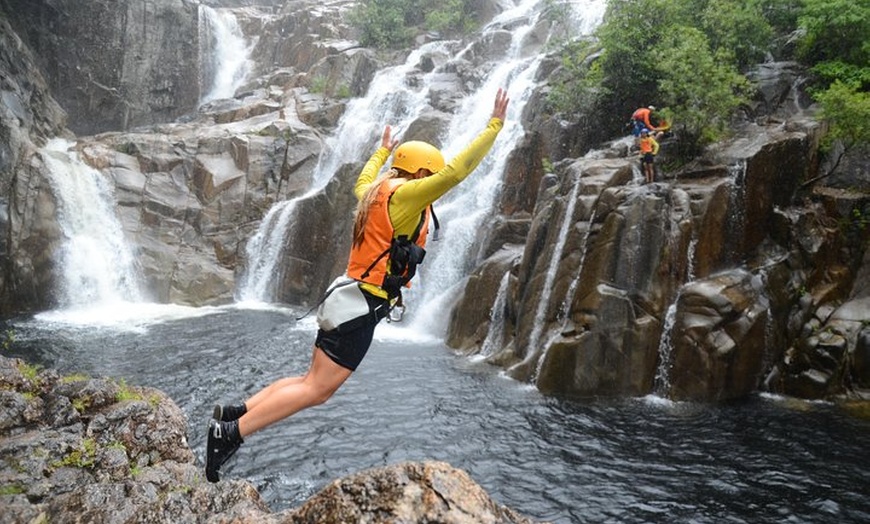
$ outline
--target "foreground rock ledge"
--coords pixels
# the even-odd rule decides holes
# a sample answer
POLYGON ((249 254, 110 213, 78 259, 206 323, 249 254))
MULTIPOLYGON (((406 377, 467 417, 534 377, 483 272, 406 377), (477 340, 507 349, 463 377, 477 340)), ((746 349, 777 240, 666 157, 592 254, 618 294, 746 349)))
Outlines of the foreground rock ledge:
POLYGON ((233 479, 214 484, 207 483, 186 440, 186 420, 180 408, 163 393, 154 389, 128 386, 113 380, 75 375, 61 377, 56 371, 37 369, 20 360, 0 356, 0 508, 0 523, 65 522, 110 523, 160 522, 285 523, 413 523, 417 522, 460 523, 529 523, 533 521, 495 502, 464 472, 442 462, 404 463, 366 471, 334 481, 300 507, 273 514, 249 482, 233 479))

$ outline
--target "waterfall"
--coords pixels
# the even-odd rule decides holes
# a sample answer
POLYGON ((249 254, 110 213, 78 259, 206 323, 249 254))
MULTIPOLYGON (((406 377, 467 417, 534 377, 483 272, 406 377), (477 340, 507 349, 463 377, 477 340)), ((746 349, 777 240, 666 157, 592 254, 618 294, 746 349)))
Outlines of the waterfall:
POLYGON ((727 222, 730 233, 726 239, 727 253, 736 264, 737 260, 742 250, 746 226, 745 222, 746 196, 746 183, 747 161, 743 159, 728 167, 731 178, 727 222))
POLYGON ((687 275, 686 279, 688 283, 695 279, 695 255, 697 247, 698 240, 698 236, 693 231, 693 235, 689 243, 687 250, 687 261, 688 265, 687 270, 687 275))
MULTIPOLYGON (((402 79, 417 65, 424 54, 449 54, 450 42, 433 42, 425 45, 411 53, 403 64, 378 71, 365 97, 351 100, 333 135, 326 140, 325 146, 318 159, 311 188, 301 196, 273 205, 248 243, 246 250, 247 269, 240 282, 236 295, 239 302, 271 302, 275 300, 275 290, 280 273, 279 267, 286 244, 289 229, 297 222, 295 218, 298 202, 311 197, 324 187, 343 163, 367 158, 378 144, 385 124, 391 124, 396 134, 407 128, 426 107, 428 93, 408 86, 402 79)), ((428 85, 428 78, 433 72, 423 79, 428 85)))
MULTIPOLYGON (((519 124, 521 112, 537 86, 535 78, 543 55, 536 53, 527 57, 528 51, 524 49, 525 38, 537 27, 548 1, 521 0, 511 9, 500 14, 484 29, 484 33, 507 28, 512 34, 511 46, 486 75, 486 82, 474 93, 467 97, 451 123, 444 151, 447 158, 461 150, 483 127, 491 111, 494 95, 498 87, 506 86, 511 100, 505 126, 489 154, 469 179, 463 182, 461 190, 453 190, 435 204, 443 229, 443 241, 429 245, 427 259, 418 273, 419 282, 408 295, 406 302, 426 305, 412 310, 410 327, 433 334, 444 333, 448 315, 433 315, 430 311, 449 311, 456 296, 456 289, 482 255, 479 242, 488 227, 487 220, 495 214, 494 205, 501 188, 503 173, 509 156, 525 132, 519 124)), ((606 5, 604 1, 595 0, 571 4, 573 20, 566 21, 572 28, 590 31, 599 24, 606 5)))
POLYGON ((670 373, 673 347, 671 337, 673 328, 675 323, 677 303, 679 298, 679 293, 677 297, 668 308, 666 314, 658 349, 658 364, 654 381, 654 387, 653 391, 659 396, 665 398, 670 388, 670 373))
POLYGON ((504 330, 505 310, 510 278, 510 270, 506 270, 501 280, 490 314, 490 323, 486 337, 481 345, 479 354, 482 358, 486 358, 502 348, 504 344, 504 330))
POLYGON ((571 307, 583 270, 588 249, 588 242, 595 219, 597 208, 593 206, 592 212, 587 224, 587 228, 580 245, 581 256, 576 273, 576 277, 572 281, 567 292, 559 314, 562 321, 567 322, 571 307))
POLYGON ((523 362, 516 364, 515 368, 537 359, 536 370, 532 383, 539 373, 542 360, 541 355, 544 349, 540 342, 546 322, 549 301, 558 268, 562 258, 562 254, 568 235, 568 231, 573 223, 573 217, 580 185, 580 176, 578 175, 566 202, 566 207, 558 235, 558 239, 551 254, 544 283, 540 293, 532 328, 527 345, 527 353, 523 362))
POLYGON ((234 13, 227 9, 216 10, 204 5, 199 5, 202 72, 203 84, 211 83, 207 93, 201 97, 200 105, 217 99, 232 98, 237 90, 247 78, 252 69, 250 54, 252 46, 245 39, 234 13))
MULTIPOLYGON (((452 191, 436 204, 436 212, 444 230, 444 241, 429 243, 426 263, 422 265, 413 289, 405 296, 413 304, 425 304, 426 313, 416 314, 422 307, 411 307, 404 325, 430 333, 443 333, 447 315, 432 315, 431 310, 446 311, 455 294, 455 287, 467 274, 479 253, 475 248, 486 218, 491 216, 507 158, 523 135, 519 121, 522 110, 536 86, 534 79, 542 56, 536 52, 524 57, 525 38, 536 28, 541 12, 549 2, 545 0, 517 0, 513 7, 500 14, 482 30, 484 34, 508 28, 512 35, 512 43, 506 55, 487 65, 480 75, 487 80, 463 100, 460 108, 452 118, 442 144, 442 151, 447 159, 459 153, 484 127, 491 113, 495 93, 499 87, 506 87, 511 100, 506 123, 493 149, 469 179, 463 182, 461 191, 452 191)), ((403 64, 380 71, 373 80, 365 97, 352 100, 319 159, 311 190, 299 198, 306 198, 326 185, 339 166, 346 162, 364 160, 374 151, 385 124, 393 125, 395 135, 399 137, 428 107, 433 82, 442 72, 456 66, 453 59, 409 83, 406 79, 409 72, 416 70, 422 56, 462 57, 473 52, 474 44, 455 52, 456 42, 429 42, 413 51, 403 64)), ((249 243, 247 253, 249 270, 240 283, 237 295, 241 300, 273 301, 268 291, 277 277, 276 271, 288 232, 295 222, 292 218, 298 199, 276 204, 249 243)), ((565 22, 575 28, 597 27, 607 4, 604 0, 588 0, 571 4, 575 19, 565 22)))
POLYGON ((275 298, 275 288, 280 276, 279 272, 287 229, 295 220, 298 199, 292 199, 274 204, 267 213, 254 236, 248 241, 246 248, 246 258, 248 265, 237 288, 236 300, 245 303, 264 303, 273 302, 275 298))
POLYGON ((111 186, 97 170, 84 163, 71 148, 73 144, 63 139, 50 140, 42 152, 42 157, 48 169, 49 181, 58 206, 58 222, 64 239, 59 254, 58 267, 62 269, 61 306, 65 308, 79 308, 125 302, 138 302, 142 299, 133 255, 125 239, 120 222, 114 212, 115 202, 111 186))

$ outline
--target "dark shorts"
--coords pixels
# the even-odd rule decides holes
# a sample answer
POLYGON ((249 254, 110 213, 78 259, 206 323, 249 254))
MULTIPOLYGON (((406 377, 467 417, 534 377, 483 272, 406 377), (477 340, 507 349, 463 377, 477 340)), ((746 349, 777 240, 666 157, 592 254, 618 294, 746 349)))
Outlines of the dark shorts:
POLYGON ((645 153, 642 158, 641 161, 642 164, 653 164, 654 162, 654 155, 651 153, 645 153))
POLYGON ((367 321, 360 326, 348 332, 343 332, 338 329, 328 331, 318 330, 315 342, 315 346, 321 349, 336 363, 354 372, 367 352, 371 344, 375 327, 389 312, 388 299, 377 297, 363 291, 371 313, 367 321))

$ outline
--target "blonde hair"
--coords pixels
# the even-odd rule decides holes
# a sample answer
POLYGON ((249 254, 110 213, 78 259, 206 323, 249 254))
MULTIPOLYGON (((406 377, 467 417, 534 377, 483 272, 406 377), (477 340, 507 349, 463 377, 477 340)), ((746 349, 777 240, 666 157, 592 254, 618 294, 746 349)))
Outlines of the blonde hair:
POLYGON ((353 233, 353 246, 356 247, 362 244, 365 233, 365 225, 368 219, 369 212, 379 190, 380 185, 386 180, 396 178, 410 178, 409 174, 396 168, 390 168, 376 179, 366 190, 363 196, 358 203, 355 214, 353 233))

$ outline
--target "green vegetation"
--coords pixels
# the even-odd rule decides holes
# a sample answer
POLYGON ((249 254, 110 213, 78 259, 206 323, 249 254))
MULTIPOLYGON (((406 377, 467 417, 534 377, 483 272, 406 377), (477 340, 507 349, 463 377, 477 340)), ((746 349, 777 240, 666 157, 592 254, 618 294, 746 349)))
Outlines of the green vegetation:
POLYGON ((71 403, 74 408, 80 414, 84 414, 92 404, 93 400, 90 396, 86 395, 84 396, 75 398, 71 400, 71 403))
POLYGON ((0 487, 0 496, 12 495, 23 494, 27 491, 21 486, 17 484, 7 484, 0 487))
POLYGON ((51 464, 52 468, 66 467, 89 468, 94 468, 97 445, 93 439, 84 439, 81 444, 81 447, 74 449, 62 459, 51 464))
POLYGON ((314 93, 324 93, 326 90, 327 82, 327 78, 322 76, 315 76, 311 81, 309 87, 309 92, 314 93))
POLYGON ((653 104, 663 109, 662 116, 673 122, 681 144, 681 156, 694 155, 702 146, 726 136, 731 118, 752 93, 745 73, 769 54, 774 56, 794 52, 797 56, 777 56, 782 59, 797 58, 814 73, 815 97, 830 128, 825 144, 840 142, 847 148, 868 143, 870 63, 870 0, 611 0, 603 23, 592 38, 566 43, 560 52, 562 68, 553 77, 549 101, 554 112, 573 113, 585 109, 607 116, 598 124, 610 136, 619 135, 634 108, 653 104), (794 49, 795 35, 803 35, 794 49))
POLYGON ((323 94, 326 97, 334 97, 340 99, 344 99, 351 98, 352 94, 349 86, 342 84, 335 86, 331 86, 327 78, 322 76, 316 76, 311 81, 309 87, 309 93, 323 94))
POLYGON ((144 400, 143 395, 126 384, 126 381, 122 379, 118 384, 119 390, 116 395, 116 402, 133 401, 144 400))
POLYGON ((821 107, 821 118, 828 123, 829 130, 822 143, 824 152, 832 152, 834 143, 839 142, 843 146, 828 172, 805 183, 810 184, 833 173, 846 153, 853 148, 870 143, 870 91, 870 13, 870 0, 804 0, 804 7, 798 17, 798 23, 805 34, 799 45, 798 54, 802 61, 810 65, 815 76, 811 94, 821 107))
POLYGON ((415 34, 420 31, 435 31, 451 34, 464 34, 475 28, 473 0, 373 0, 369 2, 360 2, 350 15, 351 23, 360 31, 362 45, 380 48, 404 48, 410 44, 415 34))
POLYGON ((0 349, 6 351, 10 349, 15 341, 15 333, 13 329, 8 329, 3 333, 2 340, 0 343, 0 349))
POLYGON ((86 381, 90 379, 90 376, 80 373, 76 373, 68 375, 61 377, 60 382, 65 384, 70 383, 86 381))
POLYGON ((594 40, 567 45, 562 54, 563 69, 554 82, 553 94, 550 99, 556 111, 571 112, 580 107, 595 107, 600 114, 612 115, 609 121, 601 123, 608 134, 619 134, 633 109, 652 104, 666 108, 662 113, 667 118, 671 116, 689 157, 704 145, 725 136, 731 115, 748 99, 748 82, 740 72, 742 68, 762 58, 775 33, 760 7, 761 2, 729 0, 612 0, 608 5, 605 21, 596 32, 594 40))
POLYGON ((38 377, 41 367, 37 365, 32 365, 25 362, 19 360, 17 366, 19 371, 28 381, 33 382, 38 386, 38 377))

